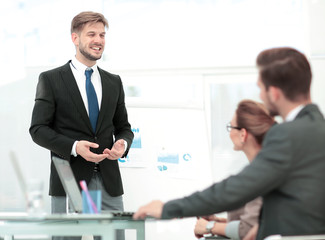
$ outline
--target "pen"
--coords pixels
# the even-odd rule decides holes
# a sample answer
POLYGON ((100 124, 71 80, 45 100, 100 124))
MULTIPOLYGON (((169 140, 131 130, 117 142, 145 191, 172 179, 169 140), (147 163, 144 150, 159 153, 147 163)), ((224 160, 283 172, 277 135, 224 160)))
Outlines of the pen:
POLYGON ((86 182, 83 180, 81 180, 80 183, 81 188, 82 188, 86 195, 88 206, 90 213, 98 213, 98 210, 89 193, 86 182))

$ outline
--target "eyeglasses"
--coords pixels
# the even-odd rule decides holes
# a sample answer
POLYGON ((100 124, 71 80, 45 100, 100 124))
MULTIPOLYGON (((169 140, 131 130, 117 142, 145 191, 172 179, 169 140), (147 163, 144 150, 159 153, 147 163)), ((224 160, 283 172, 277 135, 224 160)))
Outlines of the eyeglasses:
POLYGON ((236 126, 232 126, 230 122, 226 125, 226 128, 229 133, 230 132, 232 128, 233 129, 241 130, 243 128, 236 126))

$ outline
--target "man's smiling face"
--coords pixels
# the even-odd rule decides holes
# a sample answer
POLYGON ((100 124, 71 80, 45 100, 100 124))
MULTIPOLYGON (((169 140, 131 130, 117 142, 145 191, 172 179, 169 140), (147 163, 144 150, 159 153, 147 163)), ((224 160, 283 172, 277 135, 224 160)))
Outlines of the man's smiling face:
POLYGON ((76 47, 76 58, 83 63, 88 66, 94 65, 97 60, 101 58, 105 45, 105 27, 103 23, 100 22, 96 23, 87 23, 84 27, 80 33, 73 33, 73 41, 76 47))

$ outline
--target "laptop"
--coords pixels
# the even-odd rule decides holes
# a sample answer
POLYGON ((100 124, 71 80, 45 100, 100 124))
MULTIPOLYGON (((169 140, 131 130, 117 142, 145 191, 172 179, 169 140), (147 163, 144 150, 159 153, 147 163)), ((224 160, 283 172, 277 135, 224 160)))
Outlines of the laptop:
POLYGON ((27 215, 32 215, 34 216, 39 215, 39 216, 44 214, 43 201, 43 182, 39 179, 26 179, 23 174, 21 166, 16 156, 15 152, 11 151, 9 153, 9 157, 19 184, 22 194, 23 194, 27 210, 24 214, 20 213, 14 215, 16 216, 23 215, 29 214, 27 215))
POLYGON ((73 211, 77 213, 82 213, 82 197, 77 183, 71 168, 70 163, 66 160, 59 158, 55 156, 52 156, 52 159, 57 171, 62 184, 65 191, 69 199, 69 204, 70 202, 73 211))
MULTIPOLYGON (((68 161, 54 157, 53 160, 65 190, 71 200, 72 207, 75 212, 82 213, 82 200, 80 192, 72 171, 68 161)), ((27 202, 28 201, 28 197, 27 182, 24 176, 20 165, 15 153, 13 151, 9 151, 9 156, 11 163, 13 167, 19 183, 21 189, 27 202)))
POLYGON ((18 179, 19 184, 22 191, 27 202, 27 186, 25 178, 23 175, 21 168, 15 153, 12 151, 10 151, 9 156, 11 162, 13 166, 15 172, 18 179))
MULTIPOLYGON (((65 191, 69 198, 69 202, 70 202, 72 206, 74 211, 77 213, 82 213, 82 196, 80 191, 78 185, 71 168, 69 161, 60 158, 52 155, 52 159, 57 171, 65 191)), ((133 217, 134 212, 116 211, 101 211, 104 213, 102 214, 109 213, 113 214, 114 218, 120 218, 125 219, 125 218, 129 219, 133 217)))

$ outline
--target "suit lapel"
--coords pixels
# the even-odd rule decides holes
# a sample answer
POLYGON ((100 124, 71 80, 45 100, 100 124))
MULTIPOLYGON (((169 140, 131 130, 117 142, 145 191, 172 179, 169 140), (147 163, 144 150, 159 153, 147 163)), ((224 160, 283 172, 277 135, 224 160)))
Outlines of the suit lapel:
POLYGON ((102 96, 101 105, 98 118, 96 132, 96 134, 101 125, 104 118, 105 113, 105 109, 108 109, 109 105, 108 107, 109 99, 109 95, 108 90, 109 92, 109 87, 107 83, 107 79, 104 78, 107 78, 103 73, 100 68, 98 68, 101 80, 102 86, 102 96))
POLYGON ((306 115, 313 119, 322 119, 324 118, 321 112, 320 112, 318 107, 314 104, 308 104, 299 112, 295 119, 297 119, 301 118, 306 115))
POLYGON ((318 109, 316 105, 314 104, 309 104, 307 105, 300 111, 295 119, 301 118, 306 115, 310 115, 312 117, 317 113, 318 116, 318 113, 321 114, 318 109))
POLYGON ((74 103, 76 108, 80 114, 83 120, 86 124, 90 131, 92 131, 92 129, 88 115, 83 101, 77 84, 70 67, 70 61, 62 67, 62 71, 61 72, 63 81, 66 86, 67 89, 71 98, 74 103))

